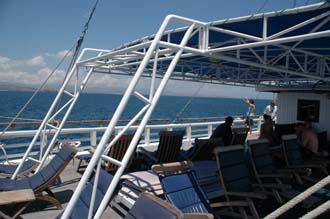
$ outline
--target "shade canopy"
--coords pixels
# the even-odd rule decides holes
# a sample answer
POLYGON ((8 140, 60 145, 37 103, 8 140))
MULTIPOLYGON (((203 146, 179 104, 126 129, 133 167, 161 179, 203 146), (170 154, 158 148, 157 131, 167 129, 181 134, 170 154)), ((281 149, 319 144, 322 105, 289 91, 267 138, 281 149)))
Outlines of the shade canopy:
POLYGON ((81 66, 93 67, 94 71, 106 73, 135 75, 141 63, 146 66, 142 70, 142 76, 151 77, 154 71, 159 78, 165 74, 172 62, 172 79, 247 86, 253 86, 263 90, 286 89, 290 88, 299 89, 310 89, 329 90, 330 72, 330 5, 327 1, 317 4, 291 9, 205 23, 190 19, 171 15, 165 19, 157 34, 139 39, 112 50, 105 50, 87 49, 83 59, 79 62, 81 66), (173 24, 181 27, 176 29, 169 29, 173 24))

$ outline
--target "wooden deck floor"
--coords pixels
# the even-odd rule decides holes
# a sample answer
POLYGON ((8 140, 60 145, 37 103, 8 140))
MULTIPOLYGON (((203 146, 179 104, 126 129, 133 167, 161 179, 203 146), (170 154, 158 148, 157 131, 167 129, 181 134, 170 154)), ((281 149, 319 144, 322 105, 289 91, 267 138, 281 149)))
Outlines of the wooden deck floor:
MULTIPOLYGON (((56 197, 61 203, 64 208, 69 201, 82 175, 76 171, 78 163, 78 160, 75 160, 68 164, 64 171, 60 176, 62 181, 62 183, 51 188, 54 193, 56 197)), ((38 201, 34 201, 23 213, 21 217, 25 219, 49 219, 54 218, 64 210, 57 210, 56 207, 49 204, 45 202, 38 201)), ((114 219, 118 219, 123 218, 119 215, 109 207, 108 207, 101 218, 114 219)))

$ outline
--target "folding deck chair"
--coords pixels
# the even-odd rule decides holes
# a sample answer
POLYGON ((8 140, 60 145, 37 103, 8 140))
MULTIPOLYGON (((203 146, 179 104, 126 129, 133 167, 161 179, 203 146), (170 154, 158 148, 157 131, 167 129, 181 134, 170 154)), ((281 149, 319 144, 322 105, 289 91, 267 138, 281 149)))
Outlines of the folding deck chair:
POLYGON ((222 138, 204 139, 200 139, 196 138, 195 141, 195 143, 188 156, 186 154, 185 159, 186 160, 190 160, 194 162, 199 161, 205 160, 209 160, 213 158, 214 157, 213 152, 212 154, 214 148, 218 146, 223 146, 223 143, 222 138))
MULTIPOLYGON (((258 183, 262 184, 266 183, 272 185, 273 189, 273 193, 276 199, 279 203, 283 203, 284 199, 288 200, 299 194, 301 192, 296 190, 305 190, 306 188, 303 181, 303 176, 307 174, 309 170, 302 168, 293 169, 287 168, 280 169, 276 168, 271 156, 270 145, 266 139, 261 139, 257 140, 248 140, 249 152, 250 158, 255 178, 258 183)), ((321 200, 317 197, 312 196, 302 202, 307 205, 312 205, 316 204, 321 200)))
MULTIPOLYGON (((95 183, 95 175, 97 174, 96 172, 93 178, 87 183, 85 187, 81 193, 77 202, 70 215, 69 214, 69 219, 78 219, 87 218, 87 217, 89 213, 90 203, 92 195, 94 183, 95 183)), ((94 216, 101 203, 104 196, 113 178, 113 176, 101 168, 100 169, 98 183, 96 188, 97 188, 95 195, 95 202, 93 206, 93 211, 92 215, 94 216)), ((63 213, 63 212, 57 216, 56 219, 62 218, 61 217, 63 213)))
POLYGON ((206 213, 183 213, 177 208, 164 200, 150 194, 146 193, 142 193, 137 200, 124 219, 156 219, 154 218, 161 219, 213 219, 213 215, 206 213))
POLYGON ((159 143, 156 151, 152 152, 148 151, 142 147, 140 148, 139 149, 143 155, 145 155, 145 160, 147 165, 150 166, 153 164, 158 163, 164 163, 177 161, 181 146, 182 146, 182 142, 185 131, 162 131, 160 132, 159 133, 159 143))
MULTIPOLYGON (((108 154, 111 157, 117 160, 122 160, 122 159, 134 136, 133 134, 125 134, 127 135, 122 135, 114 145, 113 144, 108 154)), ((93 155, 90 153, 87 154, 85 154, 77 155, 76 158, 80 160, 77 169, 78 172, 82 167, 85 167, 81 165, 84 162, 88 163, 93 155)), ((118 166, 113 164, 109 162, 105 162, 104 164, 107 171, 113 173, 118 169, 118 166)), ((113 136, 110 138, 112 139, 115 137, 113 136)), ((131 163, 133 159, 132 157, 131 161, 131 163)))
POLYGON ((300 147, 301 148, 296 135, 283 135, 282 138, 282 143, 283 147, 282 147, 285 163, 287 168, 310 168, 314 171, 318 171, 318 173, 322 173, 324 177, 330 174, 327 169, 327 167, 328 163, 324 161, 320 160, 310 161, 304 161, 301 155, 300 147))
POLYGON ((250 178, 250 174, 246 163, 244 151, 244 147, 241 145, 233 145, 235 146, 218 147, 214 149, 214 153, 217 161, 221 185, 224 190, 224 195, 229 207, 232 204, 240 206, 238 213, 233 207, 228 215, 235 216, 240 216, 244 218, 248 218, 245 209, 249 210, 254 218, 259 218, 259 215, 255 207, 253 200, 257 200, 261 201, 266 199, 266 195, 255 191, 253 186, 258 188, 262 185, 252 185, 250 178))
MULTIPOLYGON (((34 170, 36 169, 39 163, 34 159, 28 158, 23 164, 21 168, 19 174, 18 172, 18 177, 26 176, 34 170)), ((14 173, 18 166, 17 164, 0 164, 0 178, 1 176, 6 177, 11 177, 14 173)))
POLYGON ((51 161, 38 172, 31 176, 22 178, 14 179, 14 180, 6 178, 0 178, 0 191, 10 191, 26 189, 32 189, 35 194, 37 200, 44 200, 50 202, 55 205, 58 209, 62 209, 61 203, 57 200, 52 192, 49 187, 53 183, 54 183, 57 178, 62 172, 67 165, 72 159, 77 152, 76 148, 70 145, 63 145, 59 151, 51 160, 51 161), (47 191, 48 195, 42 195, 43 191, 47 191))
POLYGON ((184 161, 182 162, 178 162, 162 164, 153 165, 152 170, 159 176, 160 180, 164 193, 166 199, 175 206, 185 213, 209 213, 213 214, 214 218, 218 218, 212 208, 206 196, 198 184, 195 176, 193 171, 191 171, 192 166, 192 162, 188 161, 184 161))
POLYGON ((242 128, 234 128, 232 129, 233 133, 232 142, 231 140, 231 145, 244 145, 249 131, 249 128, 244 127, 242 128))

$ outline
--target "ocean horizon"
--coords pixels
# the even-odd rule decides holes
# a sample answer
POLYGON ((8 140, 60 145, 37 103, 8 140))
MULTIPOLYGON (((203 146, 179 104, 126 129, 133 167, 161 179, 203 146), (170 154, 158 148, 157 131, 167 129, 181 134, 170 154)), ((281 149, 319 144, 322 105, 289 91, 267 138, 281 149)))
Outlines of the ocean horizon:
MULTIPOLYGON (((248 108, 242 99, 236 98, 195 97, 179 96, 162 96, 159 101, 151 117, 153 119, 159 119, 163 118, 171 121, 175 119, 209 117, 238 116, 245 116, 248 108)), ((79 98, 67 120, 69 121, 90 120, 107 120, 111 119, 114 112, 121 99, 122 95, 118 94, 82 93, 79 98)), ((0 91, 0 122, 10 122, 13 117, 18 113, 34 92, 20 91, 0 91)), ((46 114, 57 93, 55 92, 42 92, 37 94, 29 105, 19 117, 18 121, 25 121, 42 120, 46 114)), ((126 108, 122 114, 121 119, 130 119, 145 105, 135 97, 131 97, 126 108)), ((255 99, 256 108, 255 115, 261 115, 264 109, 270 102, 270 100, 264 99, 255 99)), ((63 101, 67 100, 64 96, 63 101)))

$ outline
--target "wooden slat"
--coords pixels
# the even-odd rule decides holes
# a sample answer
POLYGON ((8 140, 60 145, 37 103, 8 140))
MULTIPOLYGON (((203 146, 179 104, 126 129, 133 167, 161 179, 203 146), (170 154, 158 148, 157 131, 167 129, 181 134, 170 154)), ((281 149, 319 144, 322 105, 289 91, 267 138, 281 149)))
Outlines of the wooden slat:
POLYGON ((29 189, 24 189, 24 190, 6 191, 0 192, 0 205, 4 205, 14 203, 18 203, 31 201, 35 200, 35 196, 33 190, 29 189))

